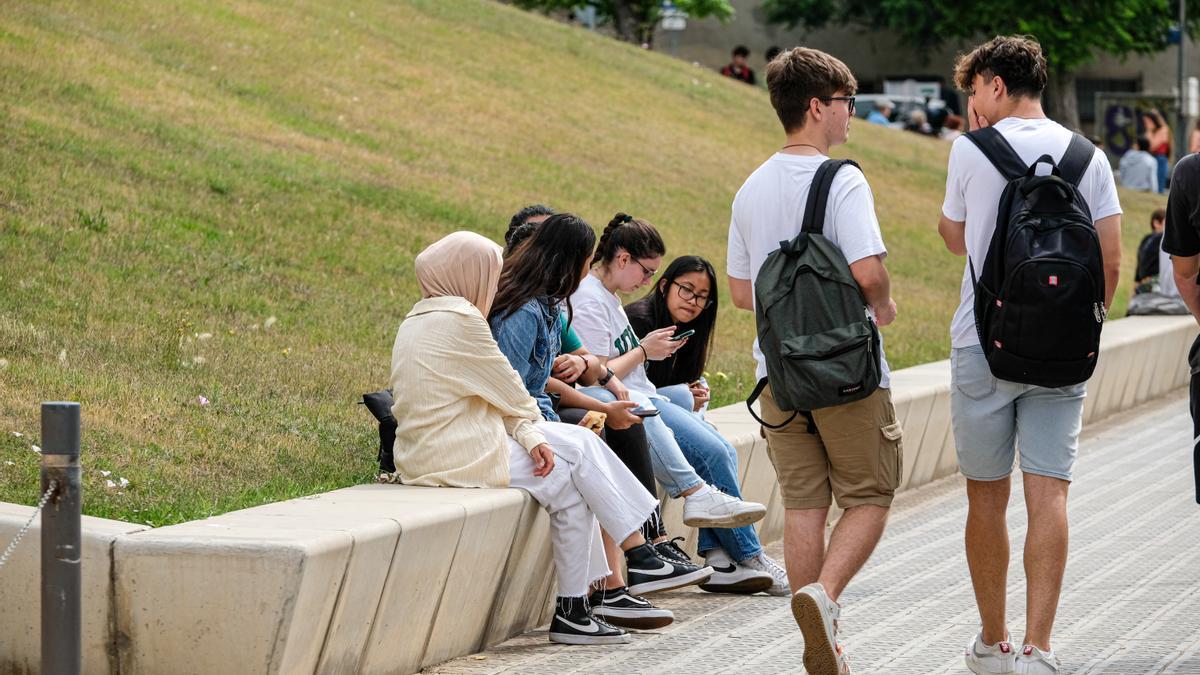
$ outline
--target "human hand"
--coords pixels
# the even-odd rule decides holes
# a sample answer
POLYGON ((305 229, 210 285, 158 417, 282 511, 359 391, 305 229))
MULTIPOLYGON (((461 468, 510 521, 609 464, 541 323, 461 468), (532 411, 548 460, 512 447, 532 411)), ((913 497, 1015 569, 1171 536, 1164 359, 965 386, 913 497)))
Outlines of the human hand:
POLYGON ((615 430, 622 430, 627 429, 633 425, 643 423, 641 418, 629 412, 639 406, 638 402, 623 400, 607 403, 604 407, 604 411, 607 415, 606 425, 615 430))
POLYGON ((897 307, 894 299, 889 298, 887 305, 874 307, 876 325, 881 327, 889 325, 896 319, 897 313, 897 307))
POLYGON ((554 361, 552 369, 552 377, 569 384, 574 383, 586 370, 586 362, 582 356, 571 354, 561 354, 554 361))
POLYGON ((968 97, 967 112, 968 130, 971 131, 990 126, 990 121, 983 115, 976 113, 974 106, 974 96, 968 97))
POLYGON ((687 338, 677 341, 670 341, 676 330, 675 326, 669 326, 648 333, 640 342, 641 346, 645 351, 647 358, 652 361, 659 361, 667 358, 673 354, 687 342, 687 338))
POLYGON ((605 386, 619 401, 629 401, 629 391, 619 378, 614 375, 605 386))
POLYGON ((548 444, 543 443, 536 446, 529 452, 534 461, 535 467, 533 474, 536 477, 545 477, 554 469, 554 456, 553 451, 548 444))
POLYGON ((711 399, 710 389, 699 380, 688 385, 694 401, 693 411, 698 412, 711 399))

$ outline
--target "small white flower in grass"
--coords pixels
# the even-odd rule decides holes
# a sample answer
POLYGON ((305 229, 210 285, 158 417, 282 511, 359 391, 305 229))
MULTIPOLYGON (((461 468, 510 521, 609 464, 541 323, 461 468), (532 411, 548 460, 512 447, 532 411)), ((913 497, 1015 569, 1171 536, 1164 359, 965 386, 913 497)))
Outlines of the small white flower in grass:
POLYGON ((66 363, 67 357, 67 353, 65 349, 61 349, 59 353, 57 358, 60 363, 66 363))
POLYGON ((42 453, 42 449, 38 446, 37 445, 33 445, 32 444, 31 449, 34 453, 40 454, 42 453))
POLYGON ((206 332, 204 333, 200 333, 197 335, 197 339, 202 341, 211 339, 214 334, 206 332))
POLYGON ((5 461, 5 465, 8 466, 14 466, 15 464, 14 462, 10 461, 5 461))
POLYGON ((198 355, 192 357, 192 363, 196 365, 201 365, 206 363, 206 357, 198 355))
POLYGON ((277 318, 274 316, 270 316, 264 321, 263 325, 264 329, 270 330, 277 322, 277 318))
POLYGON ((200 406, 205 406, 209 405, 209 401, 204 395, 200 395, 197 397, 197 401, 200 406))
POLYGON ((10 364, 10 362, 6 359, 0 359, 0 370, 4 370, 8 368, 10 364))
POLYGON ((107 477, 111 475, 111 471, 105 470, 100 470, 99 473, 100 473, 102 477, 107 477))
POLYGON ((24 434, 22 432, 14 431, 12 432, 11 432, 13 436, 18 437, 18 438, 23 437, 24 434))
POLYGON ((110 479, 111 480, 106 480, 105 483, 106 487, 110 489, 115 489, 117 486, 115 482, 110 479))
POLYGON ((117 483, 120 488, 123 489, 128 487, 130 483, 129 480, 123 477, 120 477, 117 483))

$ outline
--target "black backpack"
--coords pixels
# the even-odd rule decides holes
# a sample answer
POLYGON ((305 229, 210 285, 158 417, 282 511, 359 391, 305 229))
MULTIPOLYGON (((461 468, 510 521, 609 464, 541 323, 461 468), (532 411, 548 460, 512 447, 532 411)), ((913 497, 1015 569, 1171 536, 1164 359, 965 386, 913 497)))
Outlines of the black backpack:
POLYGON ((1045 387, 1062 387, 1087 381, 1096 367, 1102 325, 1106 317, 1104 269, 1100 244, 1090 210, 1077 187, 1096 151, 1087 139, 1075 133, 1061 161, 1057 163, 1047 154, 1028 167, 997 130, 989 126, 966 135, 1009 182, 1000 199, 995 230, 979 276, 972 261, 968 259, 975 290, 975 319, 980 342, 993 375, 1002 380, 1045 387), (1038 164, 1051 165, 1050 175, 1035 175, 1038 164))
MULTIPOLYGON (((759 345, 766 363, 767 377, 760 381, 746 403, 750 407, 770 381, 772 396, 780 410, 806 414, 812 426, 810 411, 864 399, 877 389, 882 376, 878 327, 867 315, 866 302, 841 250, 822 235, 829 190, 837 171, 846 165, 858 166, 854 161, 829 159, 818 168, 809 191, 800 232, 793 240, 780 242, 780 248, 767 256, 755 279, 755 306, 759 345)), ((793 419, 775 426, 763 422, 750 408, 751 413, 765 428, 781 428, 793 419)))

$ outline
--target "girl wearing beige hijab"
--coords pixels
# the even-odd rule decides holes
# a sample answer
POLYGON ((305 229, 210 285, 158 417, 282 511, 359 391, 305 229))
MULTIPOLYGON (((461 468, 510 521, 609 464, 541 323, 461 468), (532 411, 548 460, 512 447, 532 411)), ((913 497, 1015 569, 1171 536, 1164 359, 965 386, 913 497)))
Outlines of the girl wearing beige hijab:
POLYGON ((586 600, 589 586, 610 574, 600 537, 600 526, 620 542, 628 563, 657 567, 665 580, 680 572, 668 561, 662 560, 641 535, 641 526, 653 511, 656 501, 595 434, 581 427, 543 421, 537 405, 495 342, 485 317, 495 296, 501 265, 501 248, 480 235, 458 231, 431 245, 416 258, 415 270, 423 295, 399 327, 392 354, 391 386, 397 423, 394 459, 401 482, 408 485, 490 488, 514 487, 524 489, 549 512, 559 592, 549 640, 569 644, 610 644, 630 641, 628 634, 592 614, 586 600))

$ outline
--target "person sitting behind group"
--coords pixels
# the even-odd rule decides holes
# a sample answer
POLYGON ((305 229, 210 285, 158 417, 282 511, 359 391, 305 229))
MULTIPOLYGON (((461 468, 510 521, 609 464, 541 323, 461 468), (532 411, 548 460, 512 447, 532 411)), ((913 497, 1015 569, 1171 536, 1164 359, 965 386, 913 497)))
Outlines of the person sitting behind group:
POLYGON ((747 60, 750 52, 748 48, 743 45, 738 45, 733 49, 731 63, 727 64, 721 71, 721 75, 744 82, 751 85, 757 84, 754 71, 748 65, 747 60))
POLYGON ((1151 216, 1150 227, 1151 232, 1144 237, 1138 246, 1137 265, 1135 276, 1136 287, 1134 292, 1142 292, 1155 282, 1160 273, 1160 266, 1159 261, 1166 216, 1166 209, 1160 208, 1154 211, 1151 216))
POLYGON ((640 529, 658 503, 592 432, 579 426, 545 422, 535 402, 492 337, 486 318, 496 295, 502 264, 501 247, 477 234, 457 231, 433 244, 416 257, 414 268, 422 296, 399 326, 392 352, 390 382, 395 400, 392 410, 397 422, 394 452, 397 473, 405 485, 469 488, 513 487, 525 490, 550 513, 550 534, 559 589, 549 639, 564 644, 608 644, 629 642, 629 634, 593 615, 586 600, 589 586, 609 574, 600 535, 601 527, 619 541, 629 567, 672 570, 645 541, 640 529))
POLYGON ((718 303, 715 272, 709 261, 697 256, 683 256, 674 260, 666 269, 658 282, 646 297, 626 305, 625 309, 635 333, 642 335, 673 325, 678 333, 694 331, 685 345, 669 358, 648 363, 646 374, 660 394, 679 406, 700 413, 707 405, 712 394, 703 374, 714 337, 718 303))
POLYGON ((889 99, 880 99, 875 102, 874 109, 870 111, 866 119, 871 123, 886 126, 890 126, 892 116, 895 106, 889 99))
POLYGON ((1150 140, 1145 137, 1139 137, 1136 142, 1120 159, 1118 168, 1121 185, 1127 188, 1139 191, 1158 192, 1158 163, 1155 157, 1149 152, 1151 145, 1150 140))

